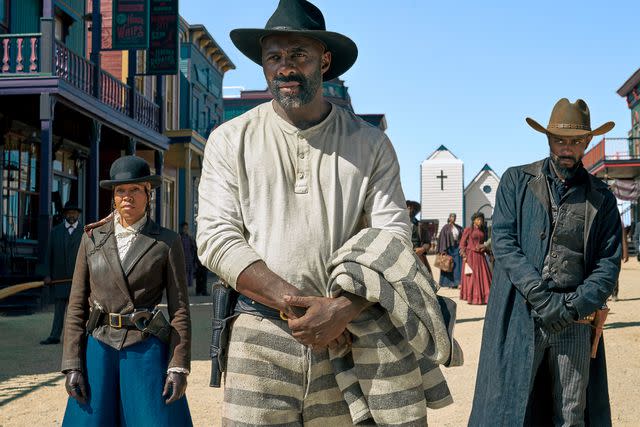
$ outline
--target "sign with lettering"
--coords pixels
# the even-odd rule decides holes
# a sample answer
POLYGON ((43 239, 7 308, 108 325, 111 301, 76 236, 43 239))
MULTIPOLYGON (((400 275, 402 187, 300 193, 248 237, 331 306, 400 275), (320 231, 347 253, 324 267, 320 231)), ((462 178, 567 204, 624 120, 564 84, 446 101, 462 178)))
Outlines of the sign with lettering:
POLYGON ((112 50, 146 49, 149 47, 149 0, 113 0, 112 7, 113 15, 112 50))
POLYGON ((146 70, 145 74, 158 75, 170 75, 178 73, 179 59, 179 49, 178 28, 179 24, 178 11, 178 0, 150 0, 150 43, 147 55, 146 70))

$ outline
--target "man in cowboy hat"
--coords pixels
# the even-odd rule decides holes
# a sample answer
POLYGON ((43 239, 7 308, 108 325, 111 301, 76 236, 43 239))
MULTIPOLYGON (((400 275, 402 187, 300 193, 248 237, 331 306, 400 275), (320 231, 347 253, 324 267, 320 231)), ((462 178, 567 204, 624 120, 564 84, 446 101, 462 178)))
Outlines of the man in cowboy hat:
POLYGON ((584 170, 581 160, 593 135, 602 135, 614 127, 610 121, 592 131, 588 106, 580 99, 573 103, 564 98, 555 103, 547 128, 528 117, 528 125, 547 136, 550 152, 549 157, 531 164, 509 168, 503 176, 497 194, 493 220, 492 244, 495 260, 491 297, 487 309, 473 406, 469 426, 522 425, 606 426, 611 424, 603 343, 599 340, 595 359, 591 357, 592 320, 595 312, 602 308, 615 285, 619 272, 621 252, 619 215, 616 200, 605 184, 584 170))
MULTIPOLYGON (((325 298, 330 255, 357 233, 362 224, 396 233, 409 248, 410 225, 399 177, 399 167, 392 145, 384 133, 366 124, 352 112, 330 103, 323 97, 322 82, 340 76, 352 66, 357 56, 356 44, 346 36, 326 30, 323 15, 319 9, 305 0, 282 0, 263 29, 236 29, 229 34, 236 47, 261 67, 274 99, 218 127, 211 135, 205 151, 199 194, 197 245, 201 262, 240 293, 229 343, 223 409, 223 425, 299 425, 320 420, 338 425, 352 425, 349 407, 333 373, 327 349, 347 346, 350 338, 345 327, 366 307, 364 300, 347 293, 337 298, 325 298)), ((404 403, 385 394, 385 399, 401 409, 404 403)))
POLYGON ((48 247, 43 266, 41 266, 45 285, 50 285, 55 301, 52 327, 49 337, 39 342, 43 345, 56 344, 60 343, 60 339, 63 327, 65 311, 68 302, 76 258, 82 235, 82 226, 79 221, 79 216, 82 211, 75 202, 67 201, 62 211, 63 222, 52 228, 50 235, 48 247))

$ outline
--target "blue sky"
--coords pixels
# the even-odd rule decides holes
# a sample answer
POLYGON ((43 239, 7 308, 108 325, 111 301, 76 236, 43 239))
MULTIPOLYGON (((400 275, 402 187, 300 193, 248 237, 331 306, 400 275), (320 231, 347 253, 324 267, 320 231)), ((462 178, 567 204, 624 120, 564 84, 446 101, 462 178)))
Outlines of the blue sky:
MULTIPOLYGON (((359 56, 355 66, 342 76, 349 89, 355 111, 359 113, 385 113, 388 124, 388 134, 398 154, 403 187, 407 198, 419 199, 419 167, 421 162, 442 143, 465 162, 465 182, 469 182, 486 162, 500 175, 510 166, 530 162, 548 155, 546 138, 529 127, 524 120, 528 115, 546 126, 553 105, 560 97, 583 98, 590 106, 593 128, 611 119, 617 124, 607 137, 626 137, 631 124, 630 114, 625 101, 615 92, 640 66, 637 42, 637 1, 617 0, 610 2, 586 0, 512 2, 505 0, 442 2, 411 0, 314 0, 325 16, 328 30, 340 32, 352 38, 359 47, 359 56)), ((266 88, 261 68, 244 57, 231 43, 228 34, 233 28, 262 28, 277 6, 277 0, 237 0, 231 1, 181 0, 180 12, 189 23, 204 25, 238 68, 225 74, 224 85, 256 89, 266 88)))

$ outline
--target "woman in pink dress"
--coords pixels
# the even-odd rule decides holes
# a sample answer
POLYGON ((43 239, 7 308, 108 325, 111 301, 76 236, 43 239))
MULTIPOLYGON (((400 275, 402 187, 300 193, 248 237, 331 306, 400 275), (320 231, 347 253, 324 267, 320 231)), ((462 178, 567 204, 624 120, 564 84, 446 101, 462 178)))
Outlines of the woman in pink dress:
POLYGON ((490 253, 484 244, 486 237, 486 229, 484 221, 484 215, 481 213, 475 213, 472 217, 472 225, 464 230, 460 242, 459 248, 463 261, 460 298, 467 301, 470 304, 487 304, 492 277, 487 260, 486 255, 490 253))

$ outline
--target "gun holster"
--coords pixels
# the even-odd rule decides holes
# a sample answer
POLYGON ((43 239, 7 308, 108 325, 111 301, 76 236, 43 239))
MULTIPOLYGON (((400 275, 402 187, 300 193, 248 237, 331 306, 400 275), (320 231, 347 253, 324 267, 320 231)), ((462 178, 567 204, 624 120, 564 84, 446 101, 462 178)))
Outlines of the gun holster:
POLYGON ((94 301, 90 308, 88 319, 86 325, 86 336, 91 335, 94 330, 101 324, 102 316, 106 313, 100 305, 100 304, 94 301))
POLYGON ((212 288, 212 300, 213 304, 212 308, 213 312, 212 319, 212 336, 210 348, 210 355, 212 364, 211 369, 210 386, 218 388, 221 386, 221 377, 226 368, 227 351, 231 326, 232 322, 238 314, 234 314, 234 308, 239 294, 231 287, 222 283, 216 283, 212 288))
POLYGON ((166 344, 168 344, 170 340, 171 331, 172 327, 165 317, 162 311, 158 310, 153 312, 151 319, 144 323, 144 328, 140 329, 139 325, 138 328, 143 332, 148 333, 155 336, 159 339, 166 344))

